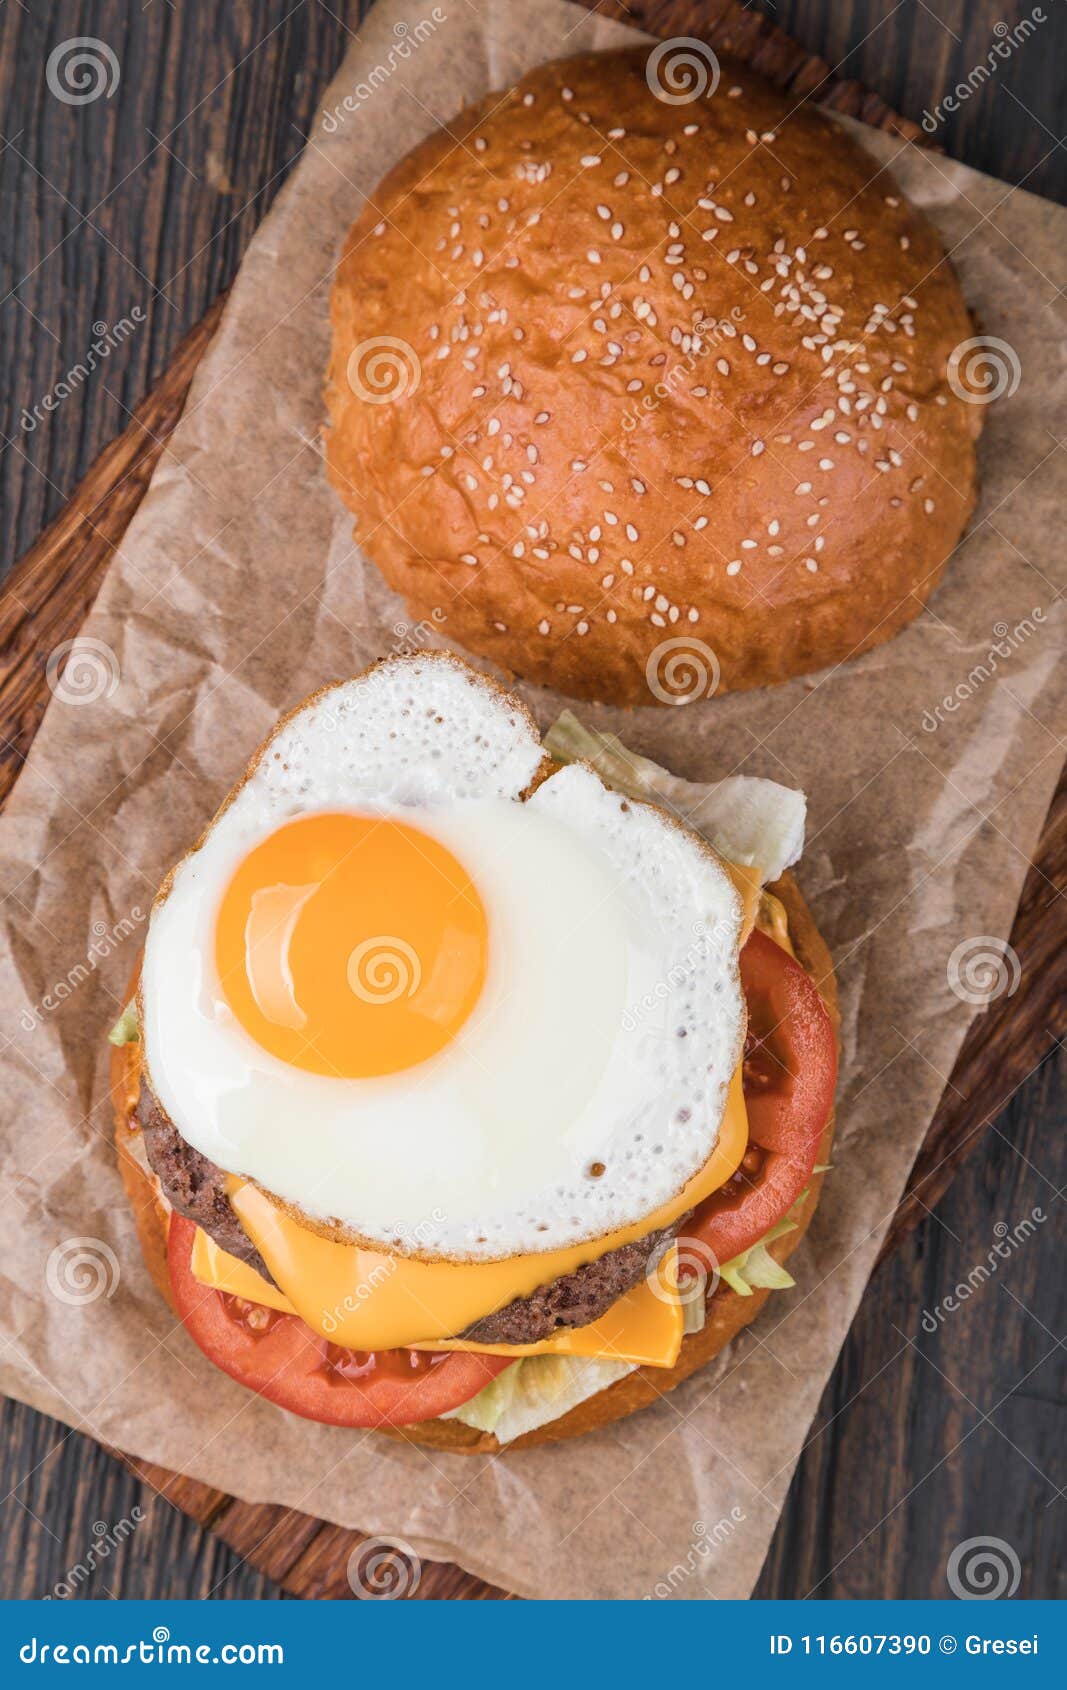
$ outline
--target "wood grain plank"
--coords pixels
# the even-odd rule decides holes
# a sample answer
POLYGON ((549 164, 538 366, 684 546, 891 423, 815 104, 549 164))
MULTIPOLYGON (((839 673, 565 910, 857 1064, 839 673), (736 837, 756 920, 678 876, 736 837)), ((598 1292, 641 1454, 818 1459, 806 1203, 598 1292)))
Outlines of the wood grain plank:
POLYGON ((16 566, 0 590, 0 805, 15 781, 50 698, 45 675, 49 655, 61 643, 74 637, 91 608, 107 565, 141 501, 164 446, 179 418, 196 368, 211 339, 226 302, 223 294, 181 343, 165 375, 140 404, 124 431, 103 451, 59 513, 16 566))

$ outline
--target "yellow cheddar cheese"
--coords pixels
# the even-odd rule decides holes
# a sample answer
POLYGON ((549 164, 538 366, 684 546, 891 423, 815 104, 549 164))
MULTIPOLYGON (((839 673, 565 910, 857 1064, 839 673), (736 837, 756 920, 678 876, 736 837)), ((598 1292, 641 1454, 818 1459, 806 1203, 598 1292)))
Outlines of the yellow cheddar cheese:
MULTIPOLYGON (((406 1347, 428 1351, 467 1350, 519 1358, 539 1354, 561 1354, 631 1362, 636 1365, 674 1366, 684 1333, 683 1309, 677 1296, 670 1294, 676 1287, 676 1252, 673 1245, 658 1267, 654 1285, 643 1280, 596 1320, 583 1327, 563 1330, 540 1342, 525 1345, 472 1343, 456 1339, 418 1342, 406 1347)), ((222 1250, 207 1234, 198 1228, 194 1241, 191 1265, 194 1277, 202 1284, 285 1313, 297 1312, 284 1294, 248 1265, 222 1250)))

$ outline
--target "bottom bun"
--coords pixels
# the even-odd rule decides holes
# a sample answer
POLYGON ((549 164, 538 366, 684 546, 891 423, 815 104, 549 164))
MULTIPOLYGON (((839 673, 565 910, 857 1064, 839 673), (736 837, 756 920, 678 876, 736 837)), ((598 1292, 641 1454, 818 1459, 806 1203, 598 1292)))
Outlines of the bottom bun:
MULTIPOLYGON (((465 1454, 495 1454, 568 1439, 623 1418, 657 1401, 721 1352, 759 1313, 772 1291, 756 1290, 746 1298, 721 1283, 709 1303, 704 1328, 684 1338, 674 1368, 640 1367, 558 1418, 502 1446, 494 1435, 453 1420, 434 1420, 400 1428, 378 1428, 382 1435, 423 1446, 465 1454)), ((167 1262, 168 1208, 153 1177, 145 1171, 138 1153, 140 1134, 134 1115, 140 1080, 140 1045, 135 1043, 115 1048, 112 1060, 112 1095, 116 1118, 116 1146, 122 1179, 133 1210, 141 1248, 153 1280, 171 1308, 175 1309, 167 1262)), ((783 904, 796 957, 816 982, 837 1031, 840 1019, 832 959, 792 875, 787 873, 769 889, 783 904)), ((815 1174, 795 1229, 767 1246, 773 1259, 783 1264, 804 1237, 818 1203, 823 1175, 815 1174)), ((817 1153, 817 1165, 826 1164, 834 1131, 834 1112, 830 1112, 817 1153)))

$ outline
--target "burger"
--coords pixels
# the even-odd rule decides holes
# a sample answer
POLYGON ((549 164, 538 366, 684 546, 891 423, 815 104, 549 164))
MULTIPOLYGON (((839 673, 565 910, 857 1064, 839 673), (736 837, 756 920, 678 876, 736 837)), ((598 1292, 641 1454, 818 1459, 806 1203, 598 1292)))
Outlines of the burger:
POLYGON ((371 193, 348 238, 332 289, 327 458, 332 483, 355 517, 355 541, 419 619, 432 617, 450 641, 509 673, 583 699, 647 705, 693 696, 693 673, 673 655, 694 648, 704 696, 773 684, 849 658, 887 639, 921 611, 976 501, 975 444, 983 413, 950 378, 953 354, 975 331, 937 234, 904 198, 892 177, 810 104, 795 105, 748 68, 683 43, 570 58, 535 69, 507 93, 494 92, 420 143, 371 193))
POLYGON ((197 1349, 236 1383, 295 1415, 459 1451, 492 1451, 571 1437, 655 1402, 720 1351, 790 1277, 784 1263, 810 1223, 829 1156, 836 1063, 836 1000, 831 959, 789 870, 803 849, 804 797, 769 781, 736 776, 696 790, 565 715, 543 740, 524 706, 450 653, 396 657, 315 694, 282 720, 156 898, 128 1006, 111 1034, 118 1157, 148 1266, 197 1349))

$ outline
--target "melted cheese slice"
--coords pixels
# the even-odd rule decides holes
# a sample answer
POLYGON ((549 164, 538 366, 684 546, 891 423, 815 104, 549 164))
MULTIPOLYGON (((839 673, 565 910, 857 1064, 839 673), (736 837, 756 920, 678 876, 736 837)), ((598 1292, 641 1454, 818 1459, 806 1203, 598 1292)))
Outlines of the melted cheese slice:
POLYGON ((430 1351, 469 1350, 504 1356, 519 1357, 542 1354, 558 1354, 618 1361, 668 1368, 675 1364, 684 1334, 684 1311, 677 1293, 677 1249, 672 1245, 656 1269, 657 1289, 647 1280, 638 1283, 596 1320, 584 1326, 559 1331, 549 1338, 532 1344, 484 1344, 455 1340, 420 1343, 409 1347, 430 1351))
POLYGON ((743 947, 757 921, 763 897, 760 870, 756 867, 724 863, 724 866, 740 898, 742 906, 742 925, 739 941, 739 950, 743 947))
POLYGON ((759 929, 770 937, 795 960, 796 954, 789 932, 787 912, 779 899, 769 892, 763 892, 759 902, 755 919, 755 924, 759 929))
POLYGON ((577 1246, 492 1262, 458 1263, 410 1258, 334 1241, 309 1230, 252 1183, 228 1175, 226 1186, 233 1208, 286 1298, 310 1327, 344 1347, 367 1350, 394 1348, 453 1337, 482 1317, 605 1254, 670 1224, 721 1186, 734 1173, 747 1148, 747 1121, 740 1064, 731 1081, 717 1144, 705 1164, 670 1202, 628 1227, 577 1246))
MULTIPOLYGON (((498 1355, 520 1357, 541 1354, 558 1354, 605 1359, 669 1368, 675 1364, 684 1334, 684 1316, 680 1300, 663 1293, 676 1285, 676 1251, 672 1245, 658 1271, 658 1292, 647 1281, 638 1284, 595 1321, 583 1327, 563 1330, 540 1342, 525 1345, 469 1343, 459 1339, 421 1342, 407 1347, 428 1351, 466 1350, 498 1355)), ((194 1277, 201 1284, 286 1313, 296 1312, 286 1296, 249 1266, 221 1249, 207 1234, 198 1228, 194 1241, 191 1266, 194 1277)))

